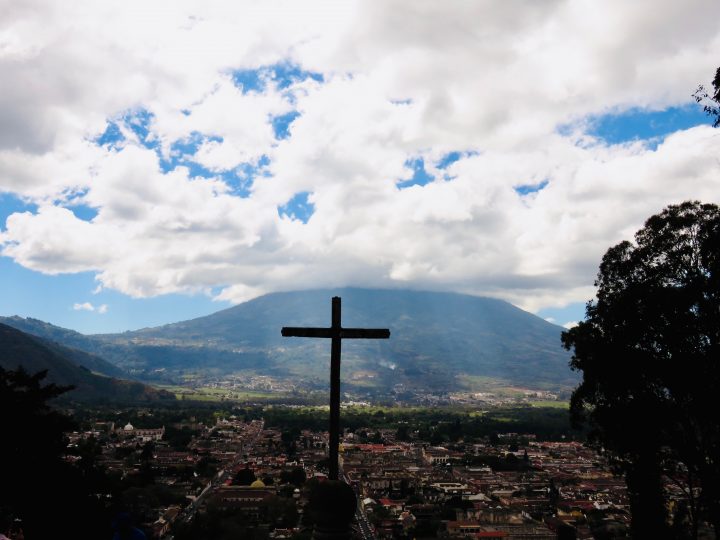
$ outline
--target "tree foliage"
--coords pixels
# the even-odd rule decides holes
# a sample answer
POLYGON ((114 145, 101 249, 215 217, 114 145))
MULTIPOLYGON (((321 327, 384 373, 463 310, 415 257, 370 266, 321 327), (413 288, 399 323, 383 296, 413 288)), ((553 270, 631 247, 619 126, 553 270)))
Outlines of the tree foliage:
POLYGON ((232 481, 232 485, 249 486, 257 479, 255 473, 246 465, 244 468, 239 470, 234 477, 232 481))
POLYGON ((22 519, 25 538, 48 538, 69 535, 75 538, 99 538, 110 533, 110 517, 106 508, 91 494, 96 492, 95 476, 91 474, 92 448, 88 446, 80 449, 83 453, 80 467, 71 466, 63 460, 67 443, 64 433, 74 428, 75 424, 70 418, 50 407, 48 402, 69 389, 44 382, 46 371, 30 374, 22 369, 11 371, 0 368, 0 413, 3 425, 3 436, 0 445, 0 520, 22 519))
POLYGON ((696 101, 702 105, 705 112, 710 116, 714 117, 713 123, 713 127, 720 127, 720 68, 718 68, 712 81, 713 89, 712 96, 703 85, 700 85, 693 95, 696 101))
POLYGON ((663 537, 667 535, 661 474, 670 468, 683 471, 686 482, 697 479, 702 489, 700 501, 693 501, 717 527, 720 514, 720 426, 715 393, 720 384, 720 209, 715 205, 686 202, 668 208, 647 220, 644 227, 636 233, 634 243, 625 241, 609 249, 603 258, 596 282, 598 299, 586 306, 586 320, 562 335, 564 347, 574 351, 570 367, 583 372, 583 379, 571 398, 571 414, 577 423, 587 422, 592 428, 591 435, 597 444, 605 448, 626 475, 633 513, 634 534, 638 537, 663 537))

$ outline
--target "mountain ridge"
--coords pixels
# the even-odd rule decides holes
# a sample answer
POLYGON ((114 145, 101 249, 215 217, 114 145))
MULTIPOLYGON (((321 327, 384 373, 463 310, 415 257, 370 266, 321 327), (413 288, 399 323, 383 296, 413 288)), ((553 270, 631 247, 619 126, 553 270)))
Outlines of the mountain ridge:
POLYGON ((385 327, 391 330, 391 340, 347 340, 343 342, 343 372, 348 385, 448 389, 458 388, 465 381, 485 377, 531 387, 573 387, 578 379, 568 366, 570 355, 560 347, 560 334, 563 329, 502 300, 452 293, 390 289, 341 288, 271 293, 203 317, 128 332, 87 336, 73 332, 66 337, 142 378, 175 377, 190 373, 222 375, 229 373, 254 373, 321 381, 327 380, 328 340, 281 338, 281 326, 330 326, 330 297, 339 295, 343 301, 343 327, 385 327))
POLYGON ((60 398, 80 401, 105 402, 143 402, 174 399, 171 394, 151 388, 137 381, 131 381, 94 373, 88 366, 76 363, 74 359, 89 361, 95 366, 104 367, 102 359, 90 358, 90 354, 80 351, 74 351, 68 348, 26 333, 7 325, 0 323, 0 367, 7 370, 25 369, 29 374, 47 370, 47 381, 63 386, 74 386, 71 390, 60 398))

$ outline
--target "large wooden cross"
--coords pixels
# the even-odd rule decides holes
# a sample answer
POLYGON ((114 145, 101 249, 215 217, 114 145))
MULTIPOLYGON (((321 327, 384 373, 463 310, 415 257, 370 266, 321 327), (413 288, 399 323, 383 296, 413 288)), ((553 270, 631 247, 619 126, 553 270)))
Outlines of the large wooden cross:
POLYGON ((283 327, 281 333, 285 337, 331 338, 330 414, 329 429, 330 438, 329 447, 329 461, 330 479, 339 480, 338 467, 340 396, 340 373, 341 339, 388 339, 390 335, 389 329, 341 328, 341 297, 332 297, 332 323, 330 328, 296 327, 283 327))

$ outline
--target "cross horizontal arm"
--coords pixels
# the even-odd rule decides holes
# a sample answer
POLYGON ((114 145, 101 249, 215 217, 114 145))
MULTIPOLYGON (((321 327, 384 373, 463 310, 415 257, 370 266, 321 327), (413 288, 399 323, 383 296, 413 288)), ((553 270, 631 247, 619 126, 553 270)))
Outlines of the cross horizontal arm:
POLYGON ((281 331, 282 336, 287 337, 333 338, 338 337, 342 339, 388 339, 390 336, 390 331, 385 329, 340 328, 338 333, 334 328, 295 327, 283 327, 281 331))
POLYGON ((389 329, 373 329, 351 328, 342 328, 340 332, 340 337, 348 339, 387 339, 390 337, 390 333, 389 329))
POLYGON ((295 327, 283 327, 281 331, 282 336, 287 337, 300 337, 323 338, 333 338, 332 328, 295 327))

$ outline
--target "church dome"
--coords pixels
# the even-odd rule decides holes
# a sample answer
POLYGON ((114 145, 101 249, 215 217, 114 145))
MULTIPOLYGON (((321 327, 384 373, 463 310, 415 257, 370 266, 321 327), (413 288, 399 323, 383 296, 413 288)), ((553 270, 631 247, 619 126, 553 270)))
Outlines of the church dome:
POLYGON ((126 431, 130 431, 134 430, 134 426, 130 423, 128 421, 128 423, 123 429, 126 431))
POLYGON ((251 483, 250 487, 253 488, 262 488, 266 487, 264 483, 260 480, 258 479, 251 483))

